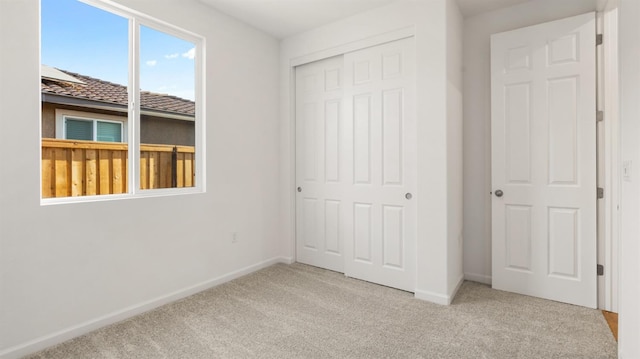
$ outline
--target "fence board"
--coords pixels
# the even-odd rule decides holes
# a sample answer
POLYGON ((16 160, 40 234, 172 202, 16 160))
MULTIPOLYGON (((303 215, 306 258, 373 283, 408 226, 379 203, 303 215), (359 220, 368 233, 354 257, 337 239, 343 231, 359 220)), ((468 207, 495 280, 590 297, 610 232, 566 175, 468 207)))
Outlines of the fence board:
POLYGON ((112 164, 111 168, 112 172, 112 193, 115 194, 126 193, 125 182, 126 184, 126 179, 123 178, 125 174, 125 170, 126 166, 122 157, 122 151, 115 151, 111 153, 112 157, 112 164))
POLYGON ((149 153, 147 152, 141 152, 140 157, 140 185, 141 189, 148 189, 149 187, 149 178, 148 174, 149 158, 149 153))
POLYGON ((160 159, 159 164, 160 181, 159 188, 170 188, 172 184, 171 161, 171 152, 159 152, 160 159))
POLYGON ((84 195, 84 180, 85 176, 84 169, 84 151, 80 150, 72 149, 70 150, 71 160, 71 170, 70 174, 71 190, 71 196, 79 196, 84 195))
POLYGON ((85 176, 86 180, 85 185, 85 195, 96 195, 98 192, 98 183, 97 158, 96 149, 87 149, 85 152, 85 176))
POLYGON ((178 153, 177 155, 176 172, 176 186, 179 187, 184 187, 184 182, 185 172, 184 167, 185 157, 185 153, 178 153))
POLYGON ((159 166, 159 152, 149 152, 149 166, 148 170, 149 182, 149 189, 158 188, 160 183, 159 166))
POLYGON ((54 163, 55 179, 55 194, 57 197, 68 196, 68 168, 67 149, 59 149, 54 151, 53 152, 54 163))
POLYGON ((99 167, 99 194, 112 194, 111 176, 111 151, 107 150, 99 150, 99 161, 98 159, 99 167))
POLYGON ((54 163, 52 155, 53 150, 50 148, 43 148, 42 153, 42 197, 45 198, 53 197, 53 173, 54 163))
POLYGON ((185 175, 184 186, 186 187, 190 187, 194 186, 195 167, 194 156, 195 155, 188 153, 190 154, 185 154, 185 172, 184 170, 185 175))

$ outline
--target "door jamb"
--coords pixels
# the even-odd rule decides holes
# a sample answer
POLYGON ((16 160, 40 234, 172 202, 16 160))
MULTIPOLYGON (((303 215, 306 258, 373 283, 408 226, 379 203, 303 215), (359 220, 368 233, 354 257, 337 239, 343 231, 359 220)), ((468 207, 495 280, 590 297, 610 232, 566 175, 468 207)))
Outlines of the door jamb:
POLYGON ((619 226, 620 182, 622 178, 620 171, 619 95, 618 90, 619 83, 618 70, 618 18, 617 1, 609 1, 606 8, 598 12, 598 33, 603 33, 603 45, 598 47, 598 61, 597 68, 599 81, 597 87, 598 95, 597 110, 604 112, 604 121, 598 124, 598 132, 603 131, 598 151, 602 151, 602 168, 598 168, 598 185, 606 190, 603 200, 598 200, 598 212, 604 218, 598 218, 598 225, 603 227, 598 229, 598 262, 604 266, 604 276, 598 279, 598 308, 614 312, 618 312, 619 246, 619 226))

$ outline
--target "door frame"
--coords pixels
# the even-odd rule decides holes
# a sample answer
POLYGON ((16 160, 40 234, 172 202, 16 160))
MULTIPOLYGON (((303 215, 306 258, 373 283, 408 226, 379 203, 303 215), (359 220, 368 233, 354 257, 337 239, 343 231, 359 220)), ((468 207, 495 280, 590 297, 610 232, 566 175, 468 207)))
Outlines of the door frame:
POLYGON ((598 308, 618 313, 619 274, 620 270, 619 250, 620 234, 620 195, 622 175, 621 170, 622 163, 620 158, 621 150, 619 116, 619 93, 618 24, 618 8, 616 0, 609 0, 604 9, 597 11, 597 33, 603 35, 603 44, 597 48, 597 111, 604 111, 604 120, 598 123, 597 131, 604 131, 601 145, 599 142, 597 150, 603 156, 599 162, 598 175, 599 179, 598 186, 604 188, 604 198, 598 201, 598 214, 602 213, 603 218, 598 217, 598 263, 604 265, 604 275, 598 278, 598 308))

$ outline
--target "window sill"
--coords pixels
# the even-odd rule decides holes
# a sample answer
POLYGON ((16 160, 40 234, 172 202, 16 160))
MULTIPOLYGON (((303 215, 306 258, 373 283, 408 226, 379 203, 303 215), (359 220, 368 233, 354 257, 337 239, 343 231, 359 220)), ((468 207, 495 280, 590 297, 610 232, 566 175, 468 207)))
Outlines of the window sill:
POLYGON ((170 188, 162 189, 140 190, 135 193, 101 195, 83 196, 57 197, 58 198, 42 198, 40 203, 42 206, 72 204, 111 201, 133 199, 158 197, 177 196, 207 193, 202 187, 190 187, 188 188, 170 188))

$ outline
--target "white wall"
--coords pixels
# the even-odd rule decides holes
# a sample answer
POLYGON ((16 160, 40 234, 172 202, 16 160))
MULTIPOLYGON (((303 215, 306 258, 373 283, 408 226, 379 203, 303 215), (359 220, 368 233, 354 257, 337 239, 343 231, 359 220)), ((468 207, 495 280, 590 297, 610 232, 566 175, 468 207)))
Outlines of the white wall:
MULTIPOLYGON (((294 144, 293 119, 291 112, 293 90, 291 66, 291 60, 320 53, 362 40, 408 28, 415 34, 417 67, 416 84, 417 93, 418 187, 415 192, 418 203, 416 297, 446 304, 450 302, 461 277, 460 265, 461 253, 457 250, 461 219, 461 192, 455 181, 449 186, 449 178, 460 178, 462 170, 458 167, 460 150, 455 148, 461 141, 455 131, 460 131, 460 81, 459 67, 446 65, 449 59, 455 64, 460 56, 456 42, 447 47, 447 20, 451 21, 452 30, 459 30, 460 24, 456 6, 451 4, 447 8, 447 0, 426 0, 421 2, 403 1, 359 14, 284 40, 281 44, 281 107, 283 111, 281 118, 281 161, 283 227, 286 231, 283 244, 289 255, 293 256, 295 239, 294 230, 294 144)), ((449 35, 449 40, 460 40, 457 32, 449 35)))
POLYGON ((173 1, 118 0, 123 4, 204 36, 207 40, 207 194, 59 205, 40 206, 39 142, 40 82, 39 80, 39 0, 0 0, 0 153, 4 153, 0 173, 0 357, 10 359, 206 287, 242 272, 281 260, 279 219, 278 168, 279 164, 278 101, 278 41, 192 0, 173 1), (239 244, 231 244, 231 231, 238 231, 239 244))
POLYGON ((467 18, 464 22, 464 107, 464 274, 467 279, 491 284, 491 188, 490 89, 490 35, 496 33, 559 19, 588 12, 595 11, 595 2, 582 0, 537 0, 467 18))
POLYGON ((640 220, 640 122, 640 3, 636 0, 621 0, 619 8, 620 54, 620 64, 621 96, 620 100, 621 150, 622 161, 632 161, 632 170, 631 177, 622 181, 621 210, 620 277, 619 308, 620 312, 619 323, 619 357, 625 359, 640 358, 640 220))
POLYGON ((463 127, 463 114, 462 110, 463 82, 462 64, 463 56, 463 18, 455 1, 447 1, 446 45, 447 49, 447 152, 447 165, 448 209, 447 213, 448 219, 448 289, 450 293, 455 290, 457 285, 462 284, 463 270, 463 127))

